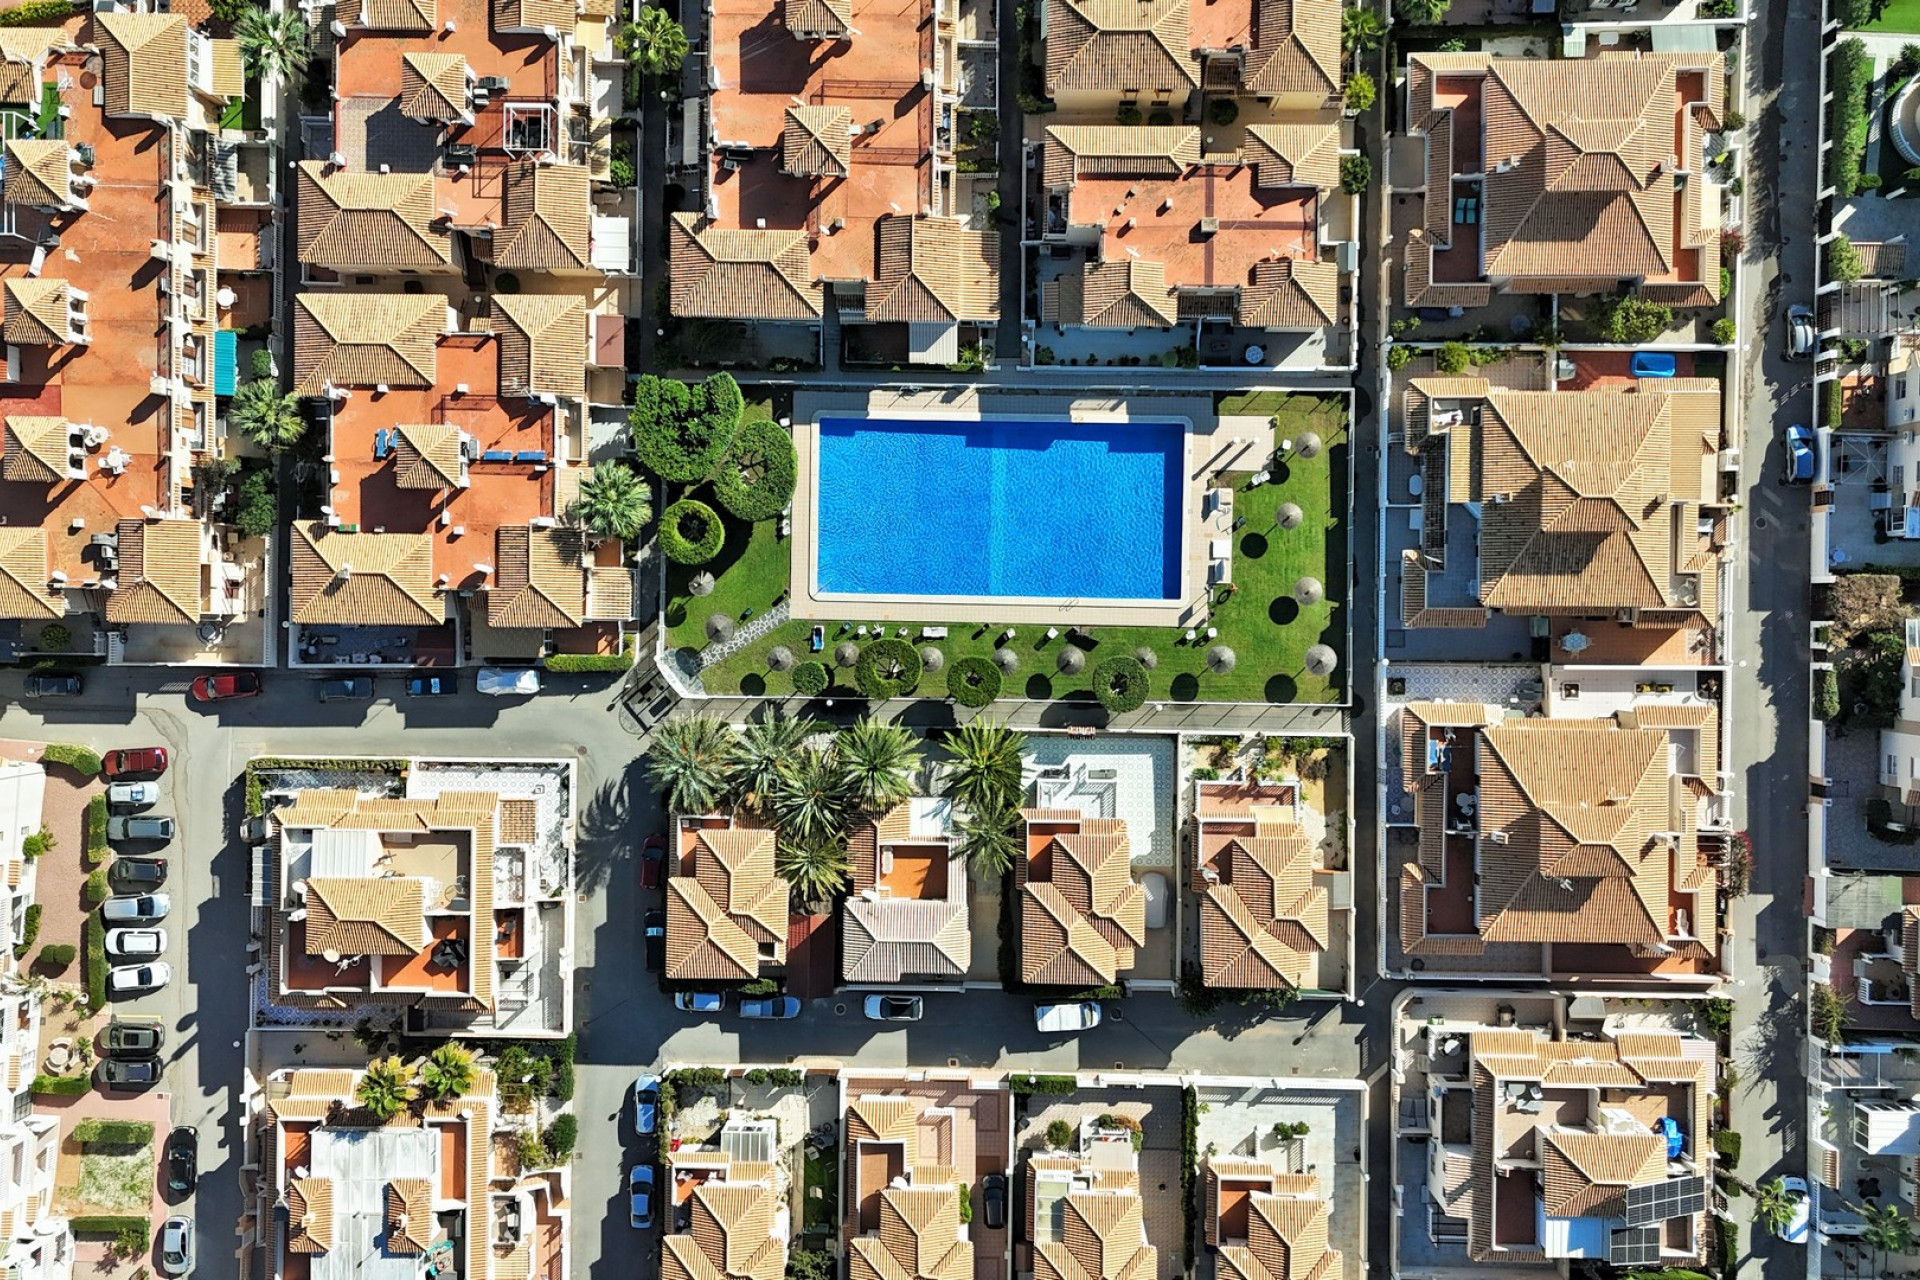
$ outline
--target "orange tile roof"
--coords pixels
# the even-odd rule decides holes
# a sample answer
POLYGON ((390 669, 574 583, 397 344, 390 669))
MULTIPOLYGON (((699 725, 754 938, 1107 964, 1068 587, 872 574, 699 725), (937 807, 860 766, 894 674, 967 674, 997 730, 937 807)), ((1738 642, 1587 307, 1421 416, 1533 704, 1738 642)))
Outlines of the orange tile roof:
POLYGON ((788 907, 788 887, 774 872, 775 833, 765 829, 702 827, 694 837, 691 874, 670 874, 667 884, 666 975, 673 980, 753 979, 758 976, 763 955, 776 965, 785 962, 788 907))
POLYGON ((308 292, 300 294, 295 301, 295 389, 304 394, 318 393, 326 386, 367 388, 380 384, 396 387, 432 387, 435 382, 435 349, 437 337, 447 328, 447 301, 443 295, 308 292))
POLYGON ((584 299, 579 294, 496 294, 492 300, 493 327, 500 344, 499 392, 504 395, 547 393, 577 398, 585 396, 585 356, 588 322, 584 299))
POLYGON ((292 539, 290 605, 293 620, 304 625, 437 625, 445 620, 445 607, 436 593, 433 576, 433 541, 428 534, 341 533, 318 524, 294 525, 292 539))
POLYGON ((583 166, 522 161, 505 167, 501 226, 490 239, 493 263, 504 269, 554 271, 591 269, 590 221, 592 208, 590 172, 583 166))
POLYGON ((957 217, 886 217, 879 221, 879 265, 867 304, 867 318, 873 322, 948 323, 964 321, 991 322, 997 320, 999 307, 998 234, 967 230, 957 217))
POLYGON ((1021 951, 1024 981, 1038 985, 1098 986, 1117 982, 1120 970, 1132 968, 1135 949, 1145 943, 1145 891, 1131 879, 1130 851, 1124 822, 1117 819, 1093 819, 1029 809, 1023 811, 1027 855, 1016 865, 1022 893, 1021 951))
POLYGON ((432 174, 348 172, 311 159, 297 165, 298 253, 300 262, 338 268, 361 267, 392 269, 446 267, 453 262, 452 242, 445 229, 434 225, 439 213, 432 174))
POLYGON ((1050 96, 1065 90, 1140 91, 1182 91, 1199 87, 1198 72, 1189 43, 1189 0, 1046 0, 1046 87, 1050 96))
POLYGON ((205 611, 202 581, 206 539, 200 521, 191 519, 121 521, 117 528, 119 557, 118 588, 107 595, 104 610, 107 621, 117 624, 143 623, 197 625, 205 611))
POLYGON ((672 312, 678 316, 780 320, 803 320, 819 317, 823 303, 809 273, 807 236, 799 230, 737 230, 722 228, 696 214, 674 213, 669 225, 672 312))
MULTIPOLYGON (((1206 984, 1217 987, 1270 989, 1312 986, 1318 956, 1329 946, 1329 896, 1313 883, 1313 849, 1301 830, 1286 823, 1257 823, 1254 836, 1233 836, 1211 862, 1225 872, 1203 890, 1200 902, 1202 969, 1206 984)), ((1203 821, 1198 838, 1204 842, 1209 838, 1203 821)))
POLYGON ((0 527, 0 618, 53 619, 63 617, 66 613, 64 592, 51 589, 47 537, 43 529, 36 527, 0 527))
POLYGON ((184 15, 109 11, 94 13, 92 42, 101 48, 106 112, 110 116, 138 115, 185 121, 189 102, 188 57, 189 25, 184 15))

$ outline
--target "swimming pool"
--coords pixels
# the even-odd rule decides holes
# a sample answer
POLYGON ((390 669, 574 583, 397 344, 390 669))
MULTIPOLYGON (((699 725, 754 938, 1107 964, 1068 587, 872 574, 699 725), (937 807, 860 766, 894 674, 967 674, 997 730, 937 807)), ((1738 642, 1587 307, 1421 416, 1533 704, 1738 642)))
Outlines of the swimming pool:
POLYGON ((953 421, 823 417, 818 425, 815 591, 822 594, 1164 601, 1179 598, 1185 424, 1173 422, 953 421))

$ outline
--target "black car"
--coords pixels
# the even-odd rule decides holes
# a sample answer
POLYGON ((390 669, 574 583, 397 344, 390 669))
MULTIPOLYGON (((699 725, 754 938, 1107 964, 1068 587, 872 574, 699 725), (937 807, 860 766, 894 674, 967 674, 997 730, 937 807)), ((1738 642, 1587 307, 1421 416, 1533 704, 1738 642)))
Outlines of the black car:
POLYGON ((45 672, 29 675, 25 680, 23 692, 27 698, 78 696, 82 691, 82 677, 76 673, 45 672))
POLYGON ((176 1199, 192 1194, 197 1182, 197 1132, 192 1126, 179 1126, 172 1131, 166 1144, 167 1190, 176 1199))
POLYGON ((159 1057, 141 1058, 106 1058, 98 1064, 98 1079, 103 1087, 130 1089, 144 1089, 160 1082, 163 1068, 159 1057))
POLYGON ((122 856, 114 858, 109 867, 109 879, 114 885, 135 891, 163 886, 167 876, 167 859, 156 857, 122 856))
POLYGON ((343 677, 318 681, 316 685, 316 693, 319 700, 325 702, 336 700, 357 701, 372 700, 374 692, 374 683, 372 677, 343 677))
POLYGON ((1006 1226, 1008 1182, 1004 1174, 988 1174, 983 1180, 983 1209, 986 1228, 993 1230, 1001 1230, 1006 1226))
POLYGON ((665 956, 665 916, 663 911, 652 910, 645 913, 643 920, 645 940, 645 960, 647 969, 651 972, 658 972, 663 969, 665 956))
POLYGON ((457 677, 451 672, 444 673, 418 674, 409 678, 406 687, 407 697, 449 696, 458 692, 457 677))
POLYGON ((111 1022, 99 1039, 98 1047, 104 1056, 120 1059, 140 1059, 154 1057, 165 1044, 165 1030, 157 1020, 122 1019, 116 1018, 111 1022))

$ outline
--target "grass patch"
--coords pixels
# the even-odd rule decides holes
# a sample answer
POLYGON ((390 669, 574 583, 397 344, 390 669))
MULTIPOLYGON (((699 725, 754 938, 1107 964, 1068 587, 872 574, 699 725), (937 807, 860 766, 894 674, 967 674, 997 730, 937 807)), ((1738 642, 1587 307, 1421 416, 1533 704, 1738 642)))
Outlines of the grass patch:
POLYGON ((1861 26, 1858 30, 1895 34, 1909 34, 1920 36, 1920 0, 1888 0, 1877 19, 1861 26))
POLYGON ((804 1226, 808 1232, 831 1231, 837 1222, 837 1187, 834 1158, 809 1150, 805 1158, 804 1178, 806 1191, 804 1215, 804 1226), (813 1195, 816 1187, 822 1193, 818 1196, 813 1195))
POLYGON ((132 1210, 146 1207, 150 1202, 153 1177, 153 1155, 149 1146, 128 1154, 86 1153, 81 1156, 76 1198, 90 1206, 104 1210, 132 1210))

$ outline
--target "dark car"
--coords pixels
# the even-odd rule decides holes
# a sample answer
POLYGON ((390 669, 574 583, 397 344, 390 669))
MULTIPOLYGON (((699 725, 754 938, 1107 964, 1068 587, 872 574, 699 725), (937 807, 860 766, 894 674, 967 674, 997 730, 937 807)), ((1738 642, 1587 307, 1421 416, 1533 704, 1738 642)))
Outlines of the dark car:
POLYGON ((112 1058, 133 1059, 145 1058, 155 1056, 165 1043, 165 1028, 156 1020, 115 1018, 101 1035, 99 1046, 102 1053, 112 1058))
POLYGON ((103 1087, 127 1089, 145 1089, 158 1083, 162 1075, 162 1062, 156 1057, 135 1059, 115 1058, 102 1059, 97 1068, 99 1082, 103 1087))
POLYGON ((457 677, 451 672, 414 675, 408 679, 406 691, 408 697, 417 697, 448 696, 458 692, 457 677))
POLYGON ((663 970, 665 955, 665 913, 659 910, 651 910, 646 913, 643 919, 645 942, 645 960, 647 969, 653 973, 663 970))
POLYGON ((76 673, 45 672, 30 675, 26 678, 23 691, 27 698, 78 696, 82 691, 82 678, 76 673))
POLYGON ((118 856, 109 864, 109 879, 114 885, 133 890, 159 887, 165 884, 167 873, 167 859, 158 857, 118 856))
POLYGON ((370 677, 344 677, 317 681, 316 694, 320 701, 325 702, 337 700, 350 701, 360 701, 371 700, 374 695, 374 680, 370 677))
POLYGON ((157 779, 166 772, 169 761, 168 751, 162 747, 113 750, 106 753, 102 761, 102 774, 107 780, 128 781, 157 779))
POLYGON ((195 678, 190 685, 190 696, 197 702, 211 702, 252 697, 260 694, 263 686, 260 674, 252 671, 238 671, 203 675, 195 678))
POLYGON ((192 1194, 197 1182, 197 1132, 192 1126, 181 1126, 174 1129, 167 1140, 166 1152, 167 1174, 167 1190, 176 1198, 192 1194))
POLYGON ((656 832, 649 835, 644 842, 641 863, 641 884, 644 889, 652 890, 660 887, 664 862, 666 843, 663 833, 656 832))
POLYGON ((1008 1185, 1005 1175, 996 1173, 987 1175, 982 1181, 985 1225, 989 1230, 1002 1230, 1006 1226, 1008 1185))

